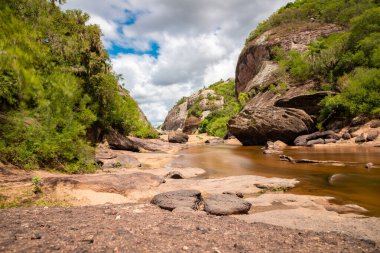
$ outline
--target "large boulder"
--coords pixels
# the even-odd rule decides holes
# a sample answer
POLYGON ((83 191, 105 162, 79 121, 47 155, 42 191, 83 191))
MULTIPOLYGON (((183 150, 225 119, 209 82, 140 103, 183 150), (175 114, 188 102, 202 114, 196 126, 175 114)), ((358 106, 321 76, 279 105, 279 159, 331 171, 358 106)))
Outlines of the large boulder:
POLYGON ((314 123, 310 116, 302 110, 291 108, 280 108, 272 106, 257 108, 253 106, 246 106, 246 108, 228 122, 229 131, 241 141, 243 145, 264 145, 269 140, 279 140, 289 144, 291 144, 297 136, 312 132, 314 128, 314 123))
POLYGON ((189 137, 187 134, 180 132, 170 132, 168 136, 168 141, 171 143, 186 143, 188 141, 189 137))
POLYGON ((173 191, 169 192, 161 193, 153 197, 151 203, 156 205, 163 209, 172 211, 173 210, 177 208, 190 208, 194 210, 197 210, 202 200, 201 196, 201 192, 200 192, 196 190, 179 190, 177 191, 173 191))
POLYGON ((127 137, 123 135, 116 130, 111 128, 105 136, 104 138, 108 143, 111 149, 120 150, 125 150, 129 151, 138 152, 139 150, 138 146, 132 141, 127 137))
POLYGON ((251 208, 251 204, 243 199, 235 195, 229 194, 214 194, 207 197, 204 201, 204 208, 207 213, 215 215, 224 215, 243 214, 247 214, 251 208))

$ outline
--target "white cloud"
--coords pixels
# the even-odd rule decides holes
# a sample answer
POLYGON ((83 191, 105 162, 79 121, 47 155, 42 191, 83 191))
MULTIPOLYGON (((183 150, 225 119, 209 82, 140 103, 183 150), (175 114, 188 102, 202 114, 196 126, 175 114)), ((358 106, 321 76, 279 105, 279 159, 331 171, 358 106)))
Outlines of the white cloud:
POLYGON ((260 22, 289 0, 206 0, 113 0, 105 1, 83 0, 71 0, 63 7, 82 9, 91 15, 90 23, 99 24, 102 29, 104 36, 103 40, 108 49, 114 44, 140 51, 149 51, 152 42, 157 42, 160 48, 158 58, 151 55, 125 54, 120 53, 112 58, 114 70, 125 77, 126 87, 138 102, 150 121, 155 125, 161 124, 167 113, 179 98, 186 96, 199 89, 223 78, 234 77, 235 67, 239 53, 249 32, 260 22), (132 19, 135 23, 129 24, 132 19))

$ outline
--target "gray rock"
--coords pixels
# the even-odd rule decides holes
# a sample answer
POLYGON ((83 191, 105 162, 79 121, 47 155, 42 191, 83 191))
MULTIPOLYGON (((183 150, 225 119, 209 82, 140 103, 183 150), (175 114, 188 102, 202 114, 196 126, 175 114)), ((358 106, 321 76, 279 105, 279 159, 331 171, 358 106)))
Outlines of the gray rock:
POLYGON ((325 139, 324 142, 325 140, 325 144, 334 143, 338 142, 337 141, 336 139, 325 139))
POLYGON ((360 115, 358 116, 357 116, 353 119, 352 120, 350 125, 353 126, 363 125, 364 124, 369 121, 368 117, 360 115))
POLYGON ((306 145, 309 146, 315 145, 318 144, 325 144, 325 141, 321 138, 317 139, 308 141, 306 145))
MULTIPOLYGON (((312 133, 312 134, 298 136, 294 141, 294 144, 297 146, 304 146, 309 145, 308 142, 312 140, 322 139, 332 139, 339 140, 340 138, 334 131, 328 130, 330 131, 324 131, 320 132, 320 131, 312 133)), ((324 144, 322 143, 313 143, 316 144, 324 144)), ((320 140, 318 141, 321 142, 320 140)))
POLYGON ((380 120, 374 120, 376 121, 372 121, 370 124, 371 129, 372 128, 376 128, 380 127, 380 120))
POLYGON ((342 137, 344 140, 348 140, 352 138, 351 137, 350 133, 346 132, 347 133, 344 133, 342 137))
POLYGON ((180 179, 184 179, 184 178, 183 174, 177 171, 172 171, 168 173, 163 177, 165 178, 180 179))
POLYGON ((251 207, 251 203, 248 202, 234 195, 224 194, 215 194, 207 197, 204 201, 205 207, 204 207, 206 212, 210 214, 217 215, 225 215, 240 214, 244 214, 248 213, 251 207))
POLYGON ((189 138, 187 134, 181 132, 177 132, 177 131, 175 132, 170 132, 168 136, 168 141, 171 143, 185 143, 187 142, 189 138))
POLYGON ((348 131, 350 134, 354 132, 355 132, 360 129, 360 126, 356 126, 354 127, 350 127, 348 130, 348 131))
POLYGON ((363 143, 367 140, 366 139, 363 133, 359 136, 357 138, 356 136, 355 142, 358 143, 363 143))
POLYGON ((176 208, 190 208, 194 210, 197 210, 199 206, 202 199, 201 196, 201 192, 196 190, 181 190, 177 191, 174 191, 162 193, 154 196, 151 202, 151 203, 159 206, 160 208, 171 211, 176 208))
POLYGON ((366 141, 373 141, 379 136, 379 132, 376 130, 370 130, 367 134, 366 141))
POLYGON ((118 131, 111 128, 105 136, 105 141, 106 139, 111 149, 120 150, 126 150, 136 152, 140 151, 139 150, 138 146, 133 143, 130 139, 118 132, 118 131))

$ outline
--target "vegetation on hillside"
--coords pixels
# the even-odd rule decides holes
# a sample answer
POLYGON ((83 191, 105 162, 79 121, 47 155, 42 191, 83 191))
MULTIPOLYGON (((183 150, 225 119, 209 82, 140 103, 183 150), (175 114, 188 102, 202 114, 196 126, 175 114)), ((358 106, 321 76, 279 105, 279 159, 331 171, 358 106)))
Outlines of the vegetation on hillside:
POLYGON ((285 52, 282 48, 277 47, 272 49, 272 59, 280 63, 280 71, 297 81, 303 82, 309 79, 317 80, 321 85, 321 90, 332 90, 340 92, 337 96, 329 96, 322 101, 321 121, 331 114, 352 117, 360 114, 375 115, 380 114, 380 10, 380 0, 364 0, 360 1, 352 0, 298 0, 285 6, 267 20, 260 24, 256 30, 251 33, 246 42, 248 42, 268 30, 274 27, 291 23, 308 21, 337 23, 347 28, 345 32, 330 35, 326 38, 322 38, 311 44, 305 54, 294 51, 285 52))
POLYGON ((232 81, 221 81, 216 83, 215 83, 208 87, 208 89, 214 90, 218 96, 224 96, 224 104, 223 109, 219 110, 213 112, 204 119, 201 123, 199 129, 200 132, 207 132, 209 135, 216 136, 223 138, 227 133, 227 122, 241 110, 241 104, 236 100, 234 87, 236 82, 232 81))
POLYGON ((62 11, 55 5, 55 1, 37 0, 9 0, 0 2, 0 148, 0 159, 28 169, 41 168, 53 168, 72 173, 93 170, 93 149, 86 138, 86 134, 95 129, 105 130, 110 126, 125 134, 133 134, 141 137, 152 136, 156 134, 149 124, 143 121, 136 103, 118 84, 118 76, 112 72, 108 56, 101 42, 101 32, 98 26, 85 24, 89 17, 86 13, 76 10, 62 11))

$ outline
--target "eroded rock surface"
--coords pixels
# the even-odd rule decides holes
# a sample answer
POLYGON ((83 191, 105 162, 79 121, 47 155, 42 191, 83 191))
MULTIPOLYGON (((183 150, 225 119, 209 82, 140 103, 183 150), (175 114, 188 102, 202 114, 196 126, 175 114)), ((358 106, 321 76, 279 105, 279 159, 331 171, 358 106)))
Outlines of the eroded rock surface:
POLYGON ((201 192, 196 190, 177 190, 179 191, 174 191, 162 193, 157 195, 153 197, 151 203, 156 205, 163 209, 172 211, 173 210, 177 208, 190 208, 194 210, 198 210, 202 199, 201 198, 201 192))
POLYGON ((242 214, 247 214, 251 207, 251 203, 250 203, 239 197, 235 195, 229 194, 214 194, 206 197, 204 201, 204 209, 207 213, 215 215, 223 215, 242 214))

